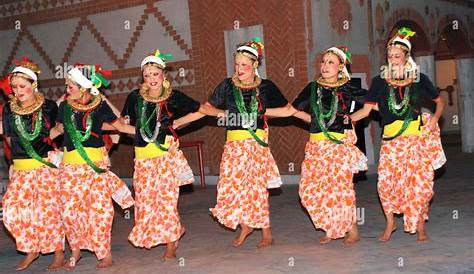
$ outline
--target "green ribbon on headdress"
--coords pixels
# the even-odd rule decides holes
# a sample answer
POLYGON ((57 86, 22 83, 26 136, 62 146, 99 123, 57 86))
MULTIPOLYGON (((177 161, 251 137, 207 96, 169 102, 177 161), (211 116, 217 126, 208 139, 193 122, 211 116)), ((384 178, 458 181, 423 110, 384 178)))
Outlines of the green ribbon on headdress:
POLYGON ((173 58, 172 54, 166 54, 162 53, 158 50, 156 50, 154 55, 157 57, 161 58, 162 60, 167 61, 172 60, 173 58))
POLYGON ((346 52, 345 52, 347 60, 352 64, 352 55, 348 48, 346 48, 346 52))
POLYGON ((98 88, 102 86, 102 85, 106 87, 109 86, 110 82, 105 79, 100 73, 96 71, 96 67, 95 66, 91 66, 92 71, 91 72, 91 80, 95 87, 98 88))
POLYGON ((402 35, 406 38, 408 39, 409 38, 414 36, 416 32, 412 31, 410 28, 406 27, 402 27, 398 30, 398 34, 402 35))

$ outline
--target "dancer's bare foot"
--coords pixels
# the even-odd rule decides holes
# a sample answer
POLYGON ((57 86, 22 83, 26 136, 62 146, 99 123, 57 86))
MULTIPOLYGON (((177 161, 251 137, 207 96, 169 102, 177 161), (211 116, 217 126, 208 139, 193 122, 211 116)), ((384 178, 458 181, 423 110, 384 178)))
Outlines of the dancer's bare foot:
POLYGON ((360 239, 357 226, 357 223, 354 223, 346 238, 343 241, 344 245, 350 246, 358 242, 360 239))
POLYGON ((259 243, 257 246, 258 249, 262 249, 270 246, 273 244, 273 239, 267 239, 263 238, 259 243))
POLYGON ((320 245, 321 244, 326 244, 330 242, 331 240, 331 238, 330 238, 325 235, 319 238, 320 245))
POLYGON ((273 244, 273 240, 271 230, 270 228, 263 228, 262 231, 262 239, 258 245, 257 246, 258 249, 262 249, 270 246, 273 244))
POLYGON ((99 261, 99 262, 96 266, 97 269, 101 269, 109 267, 113 265, 113 262, 111 253, 109 252, 107 256, 99 261))
POLYGON ((426 242, 428 241, 428 237, 425 230, 424 225, 425 221, 423 220, 421 220, 418 224, 417 229, 417 233, 418 237, 417 241, 420 242, 426 242))
POLYGON ((392 234, 397 228, 395 224, 393 223, 387 223, 386 227, 383 233, 379 238, 379 241, 384 242, 386 242, 390 240, 392 234))
POLYGON ((39 257, 39 253, 37 252, 30 252, 32 253, 27 253, 26 257, 19 262, 16 267, 16 271, 21 271, 26 269, 29 267, 31 263, 39 257))
POLYGON ((178 245, 178 240, 176 240, 176 241, 168 243, 164 254, 162 258, 163 262, 164 261, 174 260, 176 257, 176 252, 178 245))
POLYGON ((65 259, 63 250, 59 250, 55 252, 54 257, 52 262, 48 265, 47 270, 56 270, 62 267, 65 263, 65 259))
POLYGON ((77 250, 72 250, 72 252, 71 256, 65 263, 63 267, 68 270, 71 270, 75 268, 77 264, 80 260, 82 258, 80 250, 79 249, 77 250))
POLYGON ((182 227, 181 230, 179 238, 175 241, 173 242, 167 243, 167 247, 164 254, 162 258, 162 261, 174 260, 177 256, 176 255, 176 251, 178 247, 179 241, 186 231, 184 227, 182 227))
POLYGON ((241 231, 239 235, 233 240, 233 245, 234 247, 238 247, 243 244, 243 243, 247 237, 249 235, 253 232, 253 228, 250 227, 244 224, 241 224, 241 231))

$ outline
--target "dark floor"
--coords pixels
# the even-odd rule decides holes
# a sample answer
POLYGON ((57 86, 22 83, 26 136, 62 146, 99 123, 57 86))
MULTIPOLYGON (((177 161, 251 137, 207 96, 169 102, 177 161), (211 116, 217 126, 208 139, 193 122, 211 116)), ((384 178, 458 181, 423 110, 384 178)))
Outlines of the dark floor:
MULTIPOLYGON (((416 237, 403 232, 399 229, 394 234, 391 241, 387 243, 378 242, 377 237, 384 227, 384 217, 377 197, 375 176, 368 176, 368 180, 356 184, 360 221, 361 241, 354 247, 344 247, 341 241, 334 241, 326 245, 319 245, 318 239, 323 233, 315 230, 299 203, 296 185, 283 186, 280 193, 270 197, 272 227, 276 245, 265 250, 257 250, 255 247, 261 236, 259 231, 255 231, 241 248, 232 248, 231 241, 236 234, 219 226, 209 215, 208 210, 215 202, 215 186, 205 190, 185 191, 180 199, 180 209, 182 220, 187 230, 178 250, 179 261, 163 263, 160 259, 165 247, 160 246, 150 250, 136 249, 127 242, 127 236, 132 226, 132 220, 124 218, 128 215, 117 210, 113 231, 113 241, 112 248, 115 264, 112 268, 99 271, 95 269, 96 258, 90 253, 86 253, 74 272, 79 273, 257 273, 474 273, 474 211, 473 207, 474 195, 474 154, 461 153, 458 143, 447 141, 445 148, 448 158, 445 173, 435 181, 435 196, 432 203, 427 230, 431 239, 428 243, 420 244, 416 242, 416 237)), ((0 232, 0 273, 13 273, 15 264, 23 256, 16 252, 14 243, 4 232, 0 232)), ((52 256, 41 256, 25 273, 43 273, 52 256)), ((398 228, 402 227, 402 219, 398 217, 398 228)))

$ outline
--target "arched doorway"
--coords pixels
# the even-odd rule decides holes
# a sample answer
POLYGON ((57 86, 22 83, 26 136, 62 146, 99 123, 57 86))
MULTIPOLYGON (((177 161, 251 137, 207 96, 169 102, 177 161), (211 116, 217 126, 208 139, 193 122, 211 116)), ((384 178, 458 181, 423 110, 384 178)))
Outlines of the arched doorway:
POLYGON ((449 141, 458 143, 462 142, 463 151, 468 152, 473 152, 474 148, 474 121, 474 103, 472 91, 472 74, 474 67, 473 51, 469 44, 466 33, 460 20, 452 19, 446 19, 439 26, 439 34, 435 50, 436 72, 436 85, 446 102, 445 110, 441 121, 442 131, 449 141))

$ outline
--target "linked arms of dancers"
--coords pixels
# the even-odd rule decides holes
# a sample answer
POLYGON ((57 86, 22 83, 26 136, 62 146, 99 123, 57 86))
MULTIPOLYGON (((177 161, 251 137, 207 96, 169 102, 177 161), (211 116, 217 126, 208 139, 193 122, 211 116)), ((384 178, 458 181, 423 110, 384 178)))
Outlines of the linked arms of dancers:
MULTIPOLYGON (((135 134, 135 127, 130 125, 129 125, 127 121, 121 117, 120 113, 116 107, 109 101, 104 97, 103 98, 111 108, 115 115, 119 118, 112 123, 104 123, 102 127, 102 130, 117 130, 122 133, 131 134, 135 134)), ((59 123, 57 123, 55 127, 53 127, 50 131, 50 137, 52 140, 61 135, 64 133, 64 129, 63 124, 59 123)), ((63 98, 59 99, 62 101, 63 98)))
MULTIPOLYGON (((445 107, 445 102, 443 97, 439 96, 437 98, 433 100, 435 102, 436 106, 436 110, 429 122, 426 126, 430 129, 433 130, 438 122, 442 114, 445 107)), ((350 116, 352 121, 356 122, 368 116, 372 110, 376 110, 377 111, 379 110, 377 104, 366 104, 368 103, 364 104, 363 108, 355 112, 350 116)))
MULTIPOLYGON (((207 101, 206 103, 202 104, 197 112, 190 113, 174 121, 173 128, 180 128, 185 126, 192 122, 201 118, 207 115, 217 117, 225 117, 225 111, 217 108, 212 105, 207 101)), ((287 105, 283 107, 273 108, 267 108, 264 114, 270 117, 285 117, 294 116, 308 123, 312 122, 311 121, 311 117, 308 113, 301 111, 296 110, 291 104, 287 104, 287 105)))

